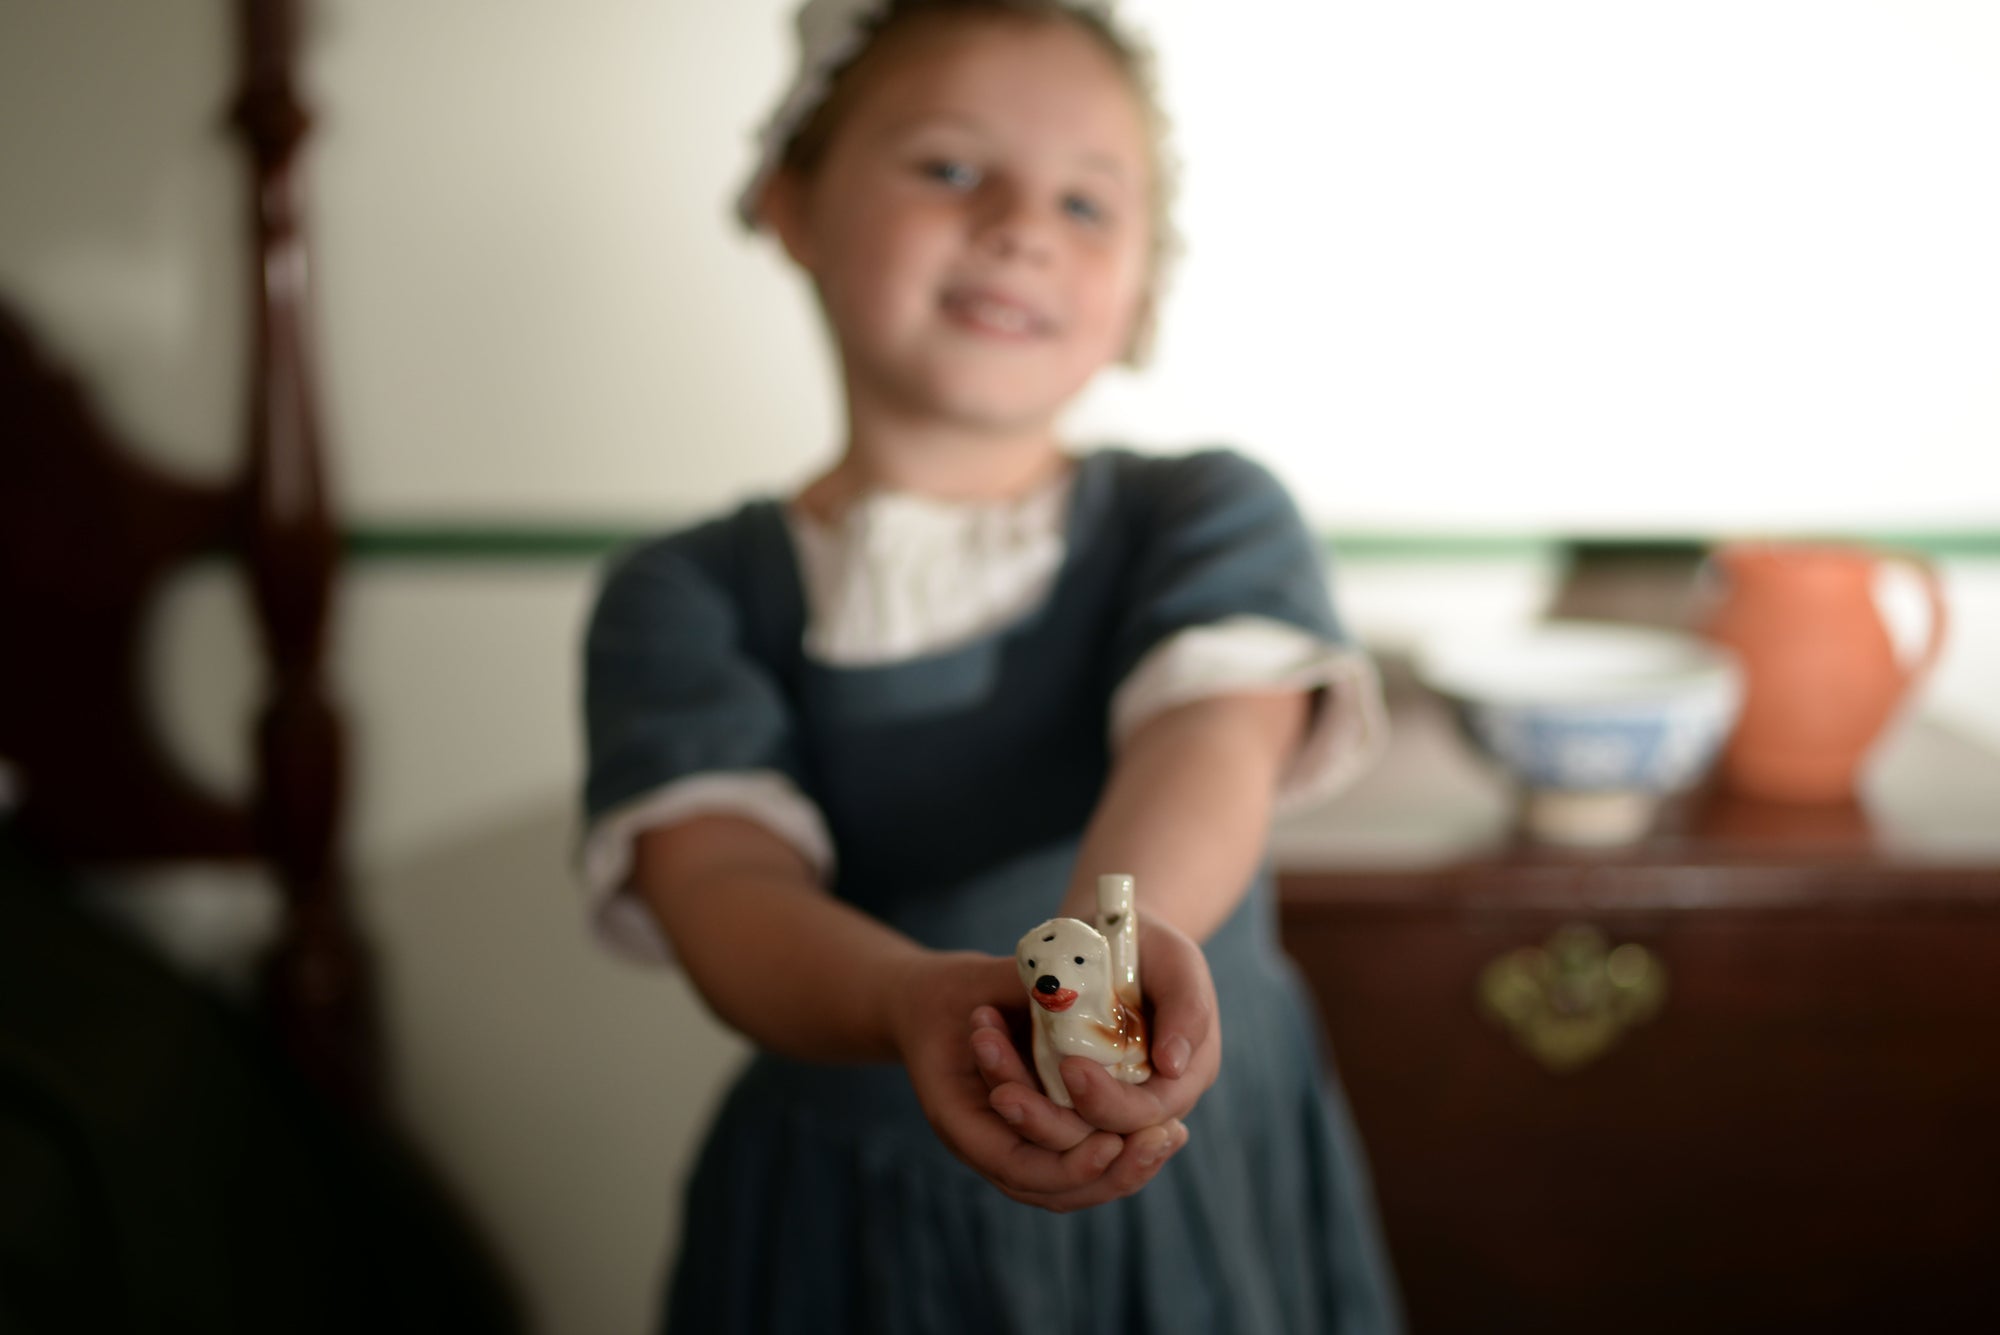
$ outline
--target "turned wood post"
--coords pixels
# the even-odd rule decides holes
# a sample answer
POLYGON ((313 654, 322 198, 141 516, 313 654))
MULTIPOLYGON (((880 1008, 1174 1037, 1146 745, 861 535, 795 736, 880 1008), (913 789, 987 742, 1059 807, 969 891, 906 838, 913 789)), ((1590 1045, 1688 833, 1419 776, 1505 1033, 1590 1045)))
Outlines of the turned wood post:
POLYGON ((338 543, 319 440, 309 349, 310 270, 304 211, 303 145, 312 124, 295 83, 301 0, 239 0, 242 82, 231 116, 252 156, 254 361, 239 539, 251 569, 254 612, 265 644, 269 675, 257 729, 258 805, 253 814, 258 849, 270 862, 285 901, 284 928, 263 973, 267 1004, 294 1056, 314 1080, 350 1106, 369 1108, 379 1092, 375 1013, 366 958, 348 915, 341 844, 346 771, 345 729, 329 688, 326 665, 338 543))

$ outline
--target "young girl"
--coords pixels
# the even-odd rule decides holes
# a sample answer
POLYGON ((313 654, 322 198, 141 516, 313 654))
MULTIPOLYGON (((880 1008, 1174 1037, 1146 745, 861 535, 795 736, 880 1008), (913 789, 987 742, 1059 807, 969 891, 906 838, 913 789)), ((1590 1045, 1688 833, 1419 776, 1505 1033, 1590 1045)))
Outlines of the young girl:
POLYGON ((848 435, 837 460, 793 497, 757 502, 639 549, 611 570, 587 635, 587 874, 606 935, 639 954, 678 960, 714 1011, 762 1049, 727 1097, 691 1180, 667 1320, 673 1331, 1368 1332, 1395 1329, 1395 1312, 1355 1145, 1318 1054, 1307 1005, 1277 946, 1263 844, 1274 805, 1323 796, 1365 765, 1382 727, 1373 674, 1336 628, 1309 534, 1275 480, 1239 455, 1069 454, 1055 436, 1056 416, 1096 372, 1144 340, 1166 244, 1161 132, 1140 57, 1099 7, 1038 0, 810 0, 799 18, 805 58, 742 207, 812 280, 840 360, 848 435), (1039 1090, 1015 1038, 1027 1008, 1011 952, 1024 930, 1059 912, 1087 918, 1097 875, 1136 875, 1155 1076, 1131 1086, 1074 1057, 1063 1068, 1076 1107, 1060 1109, 1039 1090))

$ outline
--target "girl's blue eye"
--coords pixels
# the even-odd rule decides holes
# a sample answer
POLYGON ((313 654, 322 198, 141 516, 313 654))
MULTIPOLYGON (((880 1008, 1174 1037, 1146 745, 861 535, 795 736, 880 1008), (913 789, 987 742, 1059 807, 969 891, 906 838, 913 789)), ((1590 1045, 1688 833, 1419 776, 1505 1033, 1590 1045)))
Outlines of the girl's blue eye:
POLYGON ((1096 201, 1086 196, 1073 194, 1065 196, 1062 202, 1063 211, 1074 220, 1085 223, 1096 224, 1105 221, 1105 211, 1096 201))
POLYGON ((968 190, 978 186, 980 179, 980 172, 969 164, 952 160, 935 160, 922 165, 923 174, 951 188, 958 190, 968 190))

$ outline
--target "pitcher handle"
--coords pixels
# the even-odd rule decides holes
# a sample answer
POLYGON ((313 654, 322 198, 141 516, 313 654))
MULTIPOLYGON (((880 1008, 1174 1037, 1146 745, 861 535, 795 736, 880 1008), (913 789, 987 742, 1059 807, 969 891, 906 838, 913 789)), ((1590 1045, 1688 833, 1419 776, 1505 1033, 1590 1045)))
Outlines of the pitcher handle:
POLYGON ((1949 619, 1941 581, 1933 563, 1920 555, 1897 553, 1888 558, 1916 574, 1928 604, 1929 622, 1926 644, 1903 673, 1906 684, 1922 681, 1934 666, 1944 646, 1949 619))

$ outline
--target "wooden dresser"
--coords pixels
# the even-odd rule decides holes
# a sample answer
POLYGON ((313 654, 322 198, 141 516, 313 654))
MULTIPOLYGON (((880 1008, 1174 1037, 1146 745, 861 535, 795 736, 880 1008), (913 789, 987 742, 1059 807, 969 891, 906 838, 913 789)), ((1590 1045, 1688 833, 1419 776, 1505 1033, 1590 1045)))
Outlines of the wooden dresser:
POLYGON ((1875 756, 1860 803, 1837 809, 1781 808, 1705 792, 1679 802, 1644 843, 1598 854, 1537 847, 1515 836, 1508 789, 1459 743, 1443 710, 1393 667, 1389 674, 1397 740, 1387 761, 1334 809, 1280 827, 1276 841, 1287 947, 1312 984, 1375 1174, 1376 1190, 1414 1335, 1450 1332, 2000 1331, 2000 756, 1922 721, 1901 726, 1875 756))

